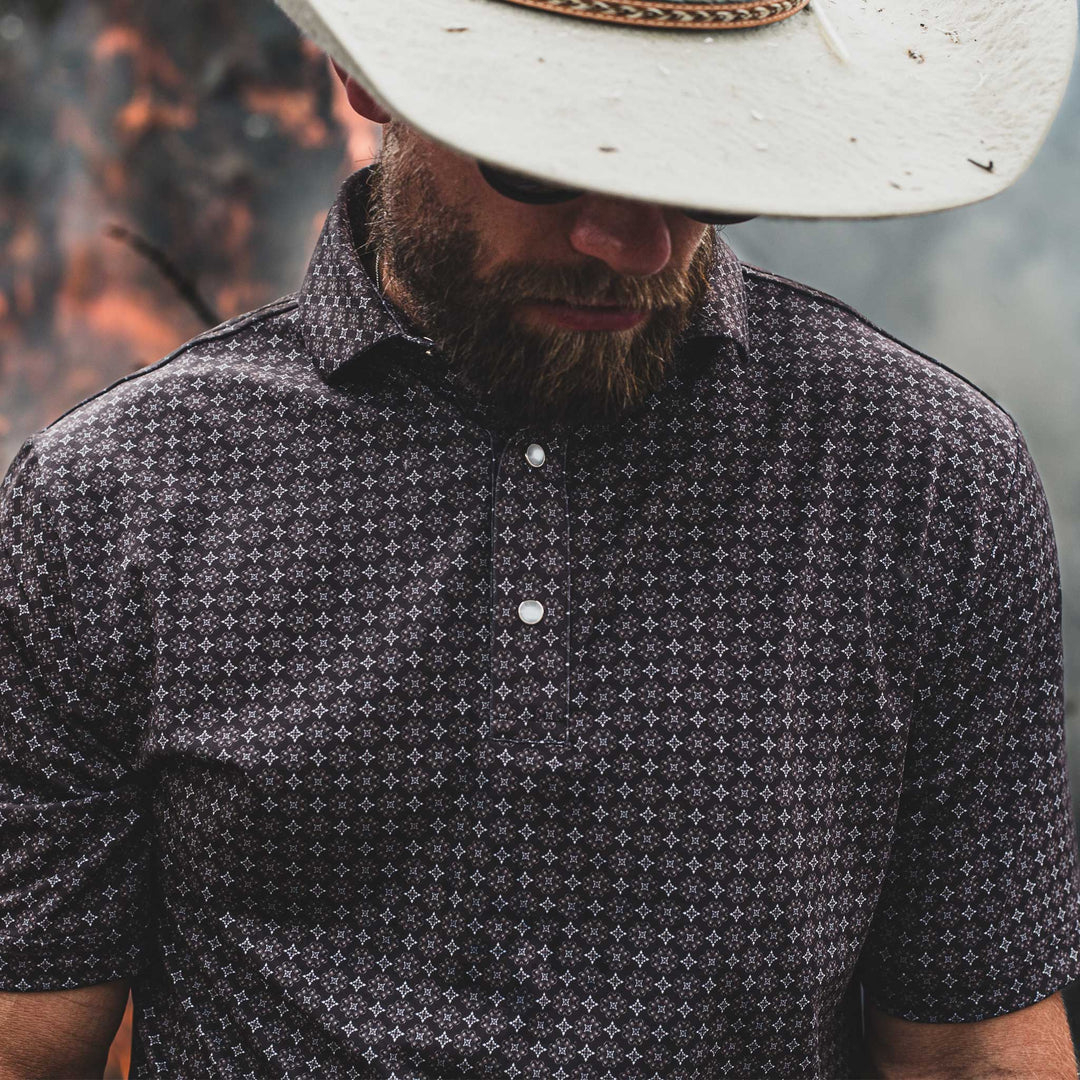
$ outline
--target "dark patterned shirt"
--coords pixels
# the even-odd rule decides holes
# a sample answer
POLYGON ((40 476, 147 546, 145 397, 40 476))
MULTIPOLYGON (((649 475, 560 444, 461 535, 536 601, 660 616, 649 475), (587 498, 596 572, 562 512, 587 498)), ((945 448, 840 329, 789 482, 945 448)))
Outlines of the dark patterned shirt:
POLYGON ((910 1021, 976 1021, 1033 1004, 1080 974, 1077 863, 1064 764, 1059 580, 1047 504, 1024 442, 1009 415, 955 374, 890 338, 834 299, 745 265, 719 243, 707 299, 682 340, 665 385, 637 411, 605 425, 514 429, 449 372, 436 347, 402 327, 357 258, 368 174, 356 173, 331 211, 301 292, 220 326, 82 403, 25 442, 0 488, 0 988, 27 992, 130 979, 135 1002, 134 1075, 176 1077, 491 1077, 534 1080, 842 1076, 858 1071, 860 997, 910 1021))

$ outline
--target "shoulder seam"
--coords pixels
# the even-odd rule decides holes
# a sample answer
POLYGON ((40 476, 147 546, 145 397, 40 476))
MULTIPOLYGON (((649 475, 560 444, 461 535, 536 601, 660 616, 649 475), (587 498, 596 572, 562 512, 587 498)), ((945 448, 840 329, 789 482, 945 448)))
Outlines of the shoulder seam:
POLYGON ((190 339, 166 356, 150 364, 128 373, 75 404, 28 438, 33 438, 48 430, 67 416, 120 385, 163 367, 197 345, 226 338, 256 323, 296 307, 299 302, 297 293, 291 293, 260 307, 211 328, 190 339))
POLYGON ((1015 422, 1010 412, 989 394, 965 376, 934 357, 916 348, 873 322, 859 311, 838 298, 794 280, 745 262, 740 262, 744 272, 784 286, 792 290, 826 303, 852 316, 876 333, 900 346, 907 351, 927 361, 936 367, 952 375, 972 389, 999 411, 1015 426, 1015 422))

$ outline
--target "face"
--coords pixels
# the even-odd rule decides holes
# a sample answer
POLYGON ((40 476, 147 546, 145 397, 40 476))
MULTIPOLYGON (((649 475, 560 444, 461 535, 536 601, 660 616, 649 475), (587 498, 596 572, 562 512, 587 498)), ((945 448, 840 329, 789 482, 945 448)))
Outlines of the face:
POLYGON ((387 123, 369 210, 369 245, 379 253, 385 291, 416 325, 439 344, 449 364, 516 425, 601 422, 636 408, 662 383, 677 338, 705 294, 714 241, 713 231, 674 209, 588 193, 570 202, 546 206, 523 204, 500 195, 484 181, 475 162, 439 146, 399 122, 387 123))

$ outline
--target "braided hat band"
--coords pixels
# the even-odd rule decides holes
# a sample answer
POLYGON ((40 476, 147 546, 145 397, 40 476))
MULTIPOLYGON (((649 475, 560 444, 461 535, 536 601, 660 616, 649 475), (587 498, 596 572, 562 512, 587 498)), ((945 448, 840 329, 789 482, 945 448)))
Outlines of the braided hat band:
POLYGON ((503 0, 510 3, 593 20, 648 28, 709 30, 742 29, 760 26, 786 19, 808 5, 811 0, 761 0, 751 3, 677 2, 673 0, 503 0))

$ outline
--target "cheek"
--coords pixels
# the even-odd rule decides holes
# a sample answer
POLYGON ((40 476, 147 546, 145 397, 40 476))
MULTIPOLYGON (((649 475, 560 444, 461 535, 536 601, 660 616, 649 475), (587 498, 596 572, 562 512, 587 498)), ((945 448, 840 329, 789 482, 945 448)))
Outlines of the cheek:
POLYGON ((486 273, 496 266, 507 264, 523 264, 566 261, 569 252, 568 225, 554 208, 542 208, 513 203, 493 193, 496 201, 483 206, 475 219, 479 222, 483 254, 480 273, 486 273))
POLYGON ((688 269, 695 254, 703 242, 706 232, 711 227, 693 221, 680 213, 677 220, 670 223, 672 242, 672 261, 684 270, 688 269))

